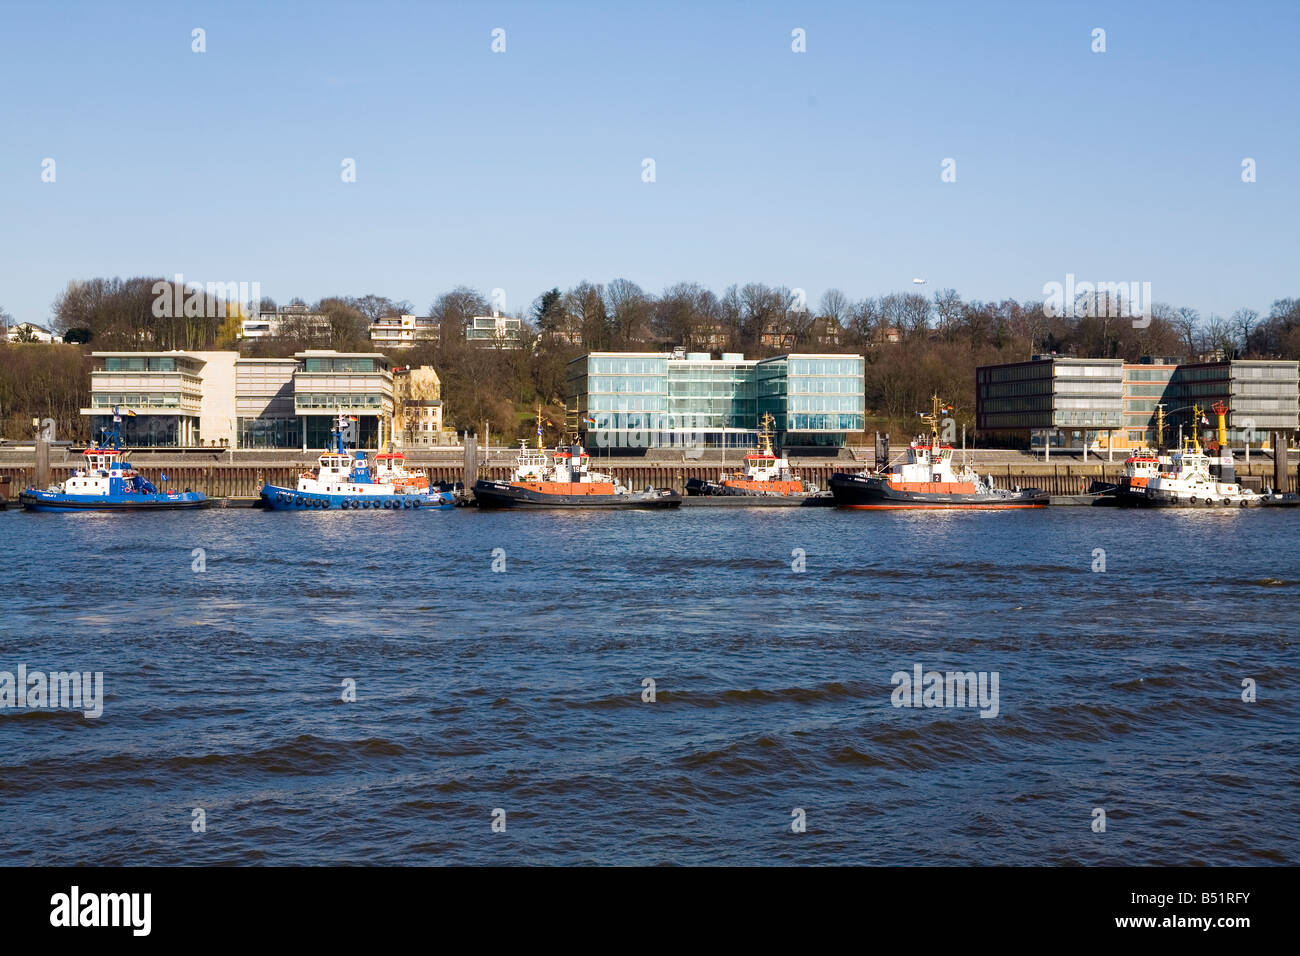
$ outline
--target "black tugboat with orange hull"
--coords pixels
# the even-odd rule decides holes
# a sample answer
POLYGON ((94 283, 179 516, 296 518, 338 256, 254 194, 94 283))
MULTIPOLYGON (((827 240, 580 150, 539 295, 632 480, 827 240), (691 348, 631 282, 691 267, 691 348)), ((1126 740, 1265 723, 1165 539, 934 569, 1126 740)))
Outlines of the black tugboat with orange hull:
POLYGON ((916 508, 943 509, 1001 510, 1046 507, 1050 495, 1038 489, 1008 490, 995 488, 991 478, 982 482, 976 473, 965 467, 959 472, 954 472, 952 460, 954 449, 940 442, 938 424, 941 413, 950 410, 935 395, 931 414, 920 416, 930 427, 930 434, 919 436, 910 443, 907 460, 878 471, 855 474, 837 473, 830 478, 830 487, 837 506, 856 509, 887 510, 916 508))
POLYGON ((677 508, 683 497, 673 490, 648 488, 639 492, 629 490, 613 477, 590 471, 590 457, 578 441, 576 423, 570 430, 570 441, 549 454, 542 449, 542 416, 538 411, 536 449, 530 449, 523 441, 513 477, 504 481, 481 479, 474 485, 474 496, 479 507, 493 509, 554 509, 558 508, 647 509, 677 508))
POLYGON ((687 496, 780 497, 809 498, 819 493, 817 488, 793 473, 788 459, 775 453, 772 445, 774 418, 765 412, 760 422, 759 443, 755 451, 745 456, 745 471, 732 474, 724 474, 716 481, 697 478, 690 478, 686 484, 687 496))

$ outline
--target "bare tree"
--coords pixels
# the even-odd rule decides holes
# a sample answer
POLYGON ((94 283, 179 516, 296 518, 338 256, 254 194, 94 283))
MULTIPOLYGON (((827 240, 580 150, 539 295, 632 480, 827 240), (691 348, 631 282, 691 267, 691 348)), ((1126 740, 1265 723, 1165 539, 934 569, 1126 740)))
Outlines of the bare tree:
POLYGON ((618 277, 606 285, 604 292, 606 317, 610 325, 609 339, 617 346, 642 341, 648 336, 653 303, 650 297, 635 282, 618 277))
POLYGON ((1244 356, 1249 352, 1251 345, 1251 336, 1259 321, 1260 315, 1257 311, 1247 308, 1240 308, 1233 313, 1230 320, 1234 332, 1238 337, 1240 345, 1240 355, 1244 356))
POLYGON ((1173 324, 1180 337, 1188 358, 1192 359, 1196 354, 1199 334, 1199 326, 1201 319, 1199 311, 1189 307, 1180 307, 1176 309, 1173 324))
POLYGON ((1218 357, 1230 359, 1234 357, 1235 349, 1235 332, 1232 323, 1215 314, 1211 314, 1208 320, 1204 322, 1201 339, 1204 349, 1218 357))
POLYGON ((492 314, 490 305, 479 291, 466 286, 458 286, 453 289, 440 295, 429 308, 429 315, 439 323, 441 341, 446 345, 453 342, 459 343, 465 340, 465 332, 473 317, 492 314))
POLYGON ((832 288, 825 291, 820 299, 818 310, 820 316, 829 319, 834 319, 842 328, 848 321, 852 311, 852 304, 846 295, 840 290, 836 288, 832 288))
POLYGON ((566 310, 574 317, 582 336, 582 345, 589 350, 603 350, 609 348, 611 330, 606 308, 603 286, 584 280, 565 294, 564 301, 566 310))

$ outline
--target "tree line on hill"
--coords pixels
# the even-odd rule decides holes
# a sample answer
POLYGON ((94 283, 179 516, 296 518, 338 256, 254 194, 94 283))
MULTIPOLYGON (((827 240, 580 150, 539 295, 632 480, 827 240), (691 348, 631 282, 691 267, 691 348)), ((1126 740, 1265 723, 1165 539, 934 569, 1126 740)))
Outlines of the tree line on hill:
MULTIPOLYGON (((813 307, 798 290, 758 283, 728 286, 720 295, 694 282, 676 283, 655 296, 625 278, 546 291, 522 313, 519 336, 480 345, 465 340, 472 317, 494 314, 481 291, 460 285, 438 296, 426 311, 437 334, 406 348, 384 349, 396 365, 433 365, 442 380, 447 427, 482 432, 486 421, 504 440, 530 435, 535 407, 541 403, 551 418, 562 414, 568 361, 590 350, 729 352, 757 358, 788 352, 839 352, 865 355, 868 428, 907 433, 933 391, 956 405, 957 418, 973 428, 976 366, 1023 360, 1040 353, 1137 360, 1143 356, 1166 356, 1188 361, 1218 357, 1300 358, 1300 298, 1278 299, 1266 315, 1244 308, 1225 318, 1156 302, 1147 321, 1118 314, 1123 305, 1108 295, 1081 296, 1065 311, 1037 302, 965 300, 948 288, 929 296, 901 291, 855 301, 837 289, 827 290, 813 307)), ((285 356, 307 348, 371 351, 370 326, 381 317, 413 313, 411 302, 377 295, 329 297, 278 313, 277 335, 241 340, 242 319, 278 308, 273 300, 235 304, 171 286, 166 279, 94 278, 70 283, 53 304, 53 328, 83 347, 0 346, 0 420, 7 438, 25 434, 31 417, 56 417, 61 434, 85 438, 86 428, 76 411, 88 401, 87 356, 91 350, 237 349, 249 357, 285 356), (164 287, 187 307, 160 310, 156 289, 164 287)))

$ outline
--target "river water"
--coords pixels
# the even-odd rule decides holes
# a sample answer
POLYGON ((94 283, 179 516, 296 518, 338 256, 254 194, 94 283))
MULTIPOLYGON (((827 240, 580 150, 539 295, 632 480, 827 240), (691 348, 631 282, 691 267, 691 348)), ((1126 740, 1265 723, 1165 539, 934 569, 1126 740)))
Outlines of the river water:
POLYGON ((1300 510, 1138 512, 1073 508, 995 513, 868 513, 815 509, 695 509, 655 513, 266 513, 238 510, 128 515, 0 513, 0 670, 103 672, 102 715, 30 706, 0 708, 0 860, 19 864, 445 863, 752 864, 1294 864, 1300 861, 1300 510), (894 706, 915 670, 977 674, 987 694, 972 706, 894 706))

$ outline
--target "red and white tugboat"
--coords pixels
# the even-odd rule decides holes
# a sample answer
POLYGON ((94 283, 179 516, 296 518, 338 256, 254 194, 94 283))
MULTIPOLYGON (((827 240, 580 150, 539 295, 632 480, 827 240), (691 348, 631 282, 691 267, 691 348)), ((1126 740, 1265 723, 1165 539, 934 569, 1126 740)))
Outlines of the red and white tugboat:
POLYGON ((429 492, 430 484, 428 476, 422 473, 409 471, 405 468, 406 456, 400 452, 389 452, 375 455, 375 481, 381 483, 391 483, 399 493, 414 493, 425 494, 429 492))
POLYGON ((981 481, 976 473, 965 467, 959 472, 954 472, 952 460, 953 448, 940 442, 938 424, 943 407, 937 395, 933 399, 932 414, 920 416, 930 427, 930 434, 919 436, 910 443, 907 461, 874 473, 836 473, 829 479, 836 506, 865 509, 892 509, 915 508, 940 509, 991 509, 1040 508, 1049 504, 1049 495, 1037 489, 1017 489, 1013 491, 994 488, 991 477, 987 482, 981 481))
POLYGON ((818 492, 817 488, 792 473, 788 459, 776 455, 773 450, 771 425, 775 422, 771 415, 765 413, 761 421, 758 450, 744 457, 746 467, 744 473, 724 474, 717 482, 693 477, 686 482, 687 496, 806 496, 818 492))
POLYGON ((536 448, 530 449, 522 442, 514 474, 508 481, 480 479, 474 484, 474 496, 480 508, 589 508, 622 509, 675 508, 681 504, 682 496, 673 490, 648 488, 639 492, 632 492, 611 476, 590 471, 590 457, 575 437, 551 453, 543 451, 541 419, 539 409, 536 448))

